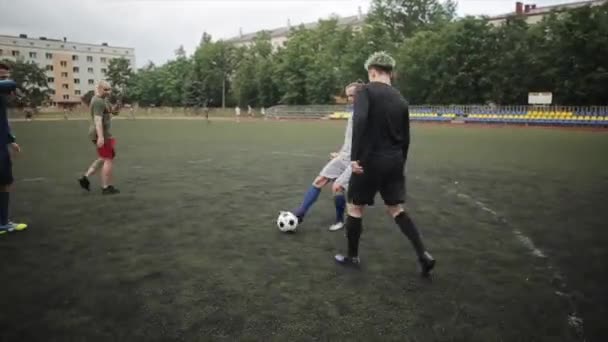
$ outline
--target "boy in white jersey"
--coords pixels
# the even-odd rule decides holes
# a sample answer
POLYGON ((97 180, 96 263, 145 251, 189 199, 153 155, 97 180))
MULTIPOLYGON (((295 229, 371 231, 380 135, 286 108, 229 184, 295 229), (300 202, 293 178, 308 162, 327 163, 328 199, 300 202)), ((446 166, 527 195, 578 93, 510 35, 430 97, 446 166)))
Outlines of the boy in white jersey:
MULTIPOLYGON (((303 202, 300 207, 293 211, 294 215, 298 217, 300 223, 308 211, 316 201, 323 187, 333 181, 332 189, 334 196, 334 200, 336 211, 336 222, 329 227, 329 231, 336 231, 344 227, 344 214, 346 206, 346 201, 344 193, 348 185, 351 174, 350 158, 352 134, 352 114, 348 120, 345 135, 344 143, 340 151, 330 154, 331 159, 320 172, 306 193, 303 202)), ((345 89, 349 104, 353 103, 356 92, 360 89, 363 84, 359 82, 349 84, 345 89)))

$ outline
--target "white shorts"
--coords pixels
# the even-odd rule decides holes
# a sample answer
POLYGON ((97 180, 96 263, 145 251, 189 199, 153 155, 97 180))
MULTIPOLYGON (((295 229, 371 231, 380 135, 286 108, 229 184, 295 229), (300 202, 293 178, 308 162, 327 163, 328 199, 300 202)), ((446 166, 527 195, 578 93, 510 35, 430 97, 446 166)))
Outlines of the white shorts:
POLYGON ((352 172, 350 161, 347 160, 341 157, 336 157, 327 163, 324 167, 319 174, 321 176, 331 180, 345 189, 347 188, 352 172))

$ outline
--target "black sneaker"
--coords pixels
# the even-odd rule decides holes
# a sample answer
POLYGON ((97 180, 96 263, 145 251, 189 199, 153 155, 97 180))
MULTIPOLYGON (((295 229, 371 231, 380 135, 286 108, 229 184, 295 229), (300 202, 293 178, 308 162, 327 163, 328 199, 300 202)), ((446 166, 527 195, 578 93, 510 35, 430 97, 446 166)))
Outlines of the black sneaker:
POLYGON ((102 194, 104 195, 108 195, 119 194, 120 192, 119 190, 114 187, 114 186, 111 185, 107 187, 102 189, 102 194))
POLYGON ((90 182, 86 176, 83 176, 78 180, 81 187, 82 188, 85 190, 90 191, 90 182))
POLYGON ((430 274, 431 270, 435 267, 436 261, 429 252, 424 252, 423 257, 419 259, 420 266, 421 268, 421 276, 422 276, 426 278, 430 276, 430 274))
POLYGON ((358 257, 349 257, 341 254, 337 254, 334 258, 336 262, 344 266, 350 266, 352 267, 359 268, 360 264, 360 258, 358 257))

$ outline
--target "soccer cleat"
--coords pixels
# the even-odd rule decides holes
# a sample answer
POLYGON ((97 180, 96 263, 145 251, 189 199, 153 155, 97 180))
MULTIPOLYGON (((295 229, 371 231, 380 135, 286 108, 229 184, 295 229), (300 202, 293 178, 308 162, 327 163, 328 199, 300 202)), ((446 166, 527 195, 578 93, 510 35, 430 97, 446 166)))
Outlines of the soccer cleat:
POLYGON ((25 230, 28 226, 29 225, 22 223, 18 223, 10 222, 6 225, 0 225, 0 234, 4 234, 8 232, 19 231, 25 230))
POLYGON ((336 222, 336 223, 330 226, 329 229, 331 231, 336 231, 341 229, 344 228, 344 223, 342 222, 336 222))
POLYGON ((108 195, 119 194, 120 192, 119 190, 114 187, 114 186, 111 185, 107 187, 102 189, 102 194, 104 195, 108 195))
POLYGON ((78 180, 81 187, 82 188, 85 190, 90 191, 90 182, 86 176, 83 176, 78 180))
POLYGON ((436 263, 436 261, 429 252, 424 252, 423 257, 419 259, 421 270, 421 276, 425 277, 429 277, 431 271, 434 267, 436 263))
POLYGON ((360 266, 360 261, 359 257, 351 257, 345 256, 341 254, 336 254, 334 258, 336 262, 344 266, 351 266, 357 268, 360 266))
POLYGON ((290 212, 292 213, 296 216, 298 220, 298 224, 301 224, 303 222, 304 216, 301 214, 299 209, 297 209, 290 212))

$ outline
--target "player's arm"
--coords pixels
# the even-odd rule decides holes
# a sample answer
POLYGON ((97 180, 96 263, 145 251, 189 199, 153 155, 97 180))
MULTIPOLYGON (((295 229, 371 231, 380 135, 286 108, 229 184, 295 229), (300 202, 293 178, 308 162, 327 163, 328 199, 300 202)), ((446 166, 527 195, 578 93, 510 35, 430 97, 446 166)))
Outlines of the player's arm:
MULTIPOLYGON (((8 94, 16 90, 17 85, 15 81, 9 80, 0 80, 0 93, 8 94)), ((11 134, 11 130, 8 121, 8 117, 5 116, 0 123, 3 127, 3 131, 7 133, 8 137, 7 138, 8 143, 11 144, 15 143, 15 137, 11 134)))
POLYGON ((15 81, 9 80, 1 80, 0 83, 0 92, 5 94, 16 90, 17 85, 15 81))
POLYGON ((357 95, 354 102, 353 123, 352 135, 351 156, 351 161, 360 161, 363 153, 363 146, 369 112, 369 98, 367 89, 363 88, 357 95))
POLYGON ((104 144, 103 125, 103 115, 106 108, 105 102, 97 100, 92 103, 92 108, 94 120, 95 128, 97 136, 97 144, 100 148, 104 144))
POLYGON ((407 106, 405 111, 404 126, 404 135, 405 135, 403 144, 402 149, 404 161, 408 160, 407 159, 410 142, 410 137, 409 130, 410 132, 409 111, 409 106, 407 106))

